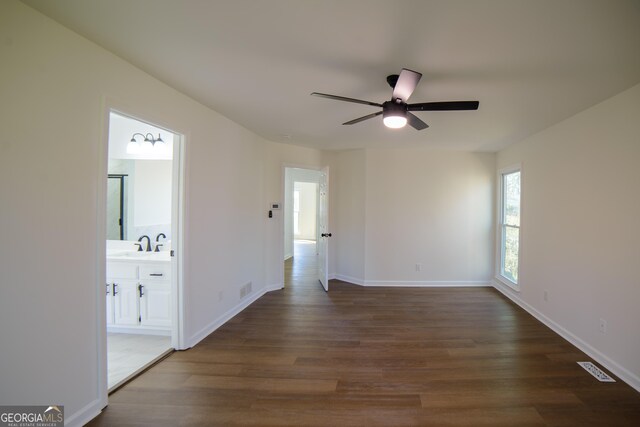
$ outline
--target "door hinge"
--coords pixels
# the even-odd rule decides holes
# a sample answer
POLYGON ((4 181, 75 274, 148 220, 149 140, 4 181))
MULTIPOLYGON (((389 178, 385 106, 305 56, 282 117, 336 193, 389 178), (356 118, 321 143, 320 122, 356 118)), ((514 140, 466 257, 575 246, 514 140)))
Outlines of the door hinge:
POLYGON ((139 323, 141 323, 141 316, 139 316, 139 323))
POLYGON ((170 256, 173 257, 175 256, 175 252, 172 248, 172 250, 170 250, 170 256))

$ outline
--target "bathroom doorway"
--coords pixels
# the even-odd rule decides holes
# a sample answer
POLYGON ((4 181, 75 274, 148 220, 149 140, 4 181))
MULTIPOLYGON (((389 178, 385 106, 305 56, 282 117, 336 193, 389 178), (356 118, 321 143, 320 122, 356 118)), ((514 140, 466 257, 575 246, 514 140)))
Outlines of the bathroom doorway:
POLYGON ((181 135, 113 110, 109 114, 107 175, 106 180, 106 258, 105 305, 101 314, 106 320, 106 354, 107 390, 112 392, 179 347, 179 289, 178 259, 180 242, 180 186, 182 171, 181 160, 181 135))

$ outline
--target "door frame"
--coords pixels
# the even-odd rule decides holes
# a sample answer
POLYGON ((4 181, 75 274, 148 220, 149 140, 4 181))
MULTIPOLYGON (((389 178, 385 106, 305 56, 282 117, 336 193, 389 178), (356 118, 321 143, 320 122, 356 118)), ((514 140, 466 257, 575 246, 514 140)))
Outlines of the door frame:
POLYGON ((106 206, 108 172, 109 126, 111 112, 164 129, 174 135, 172 178, 172 248, 176 254, 172 263, 172 315, 171 346, 176 349, 186 349, 185 328, 184 258, 185 238, 186 179, 186 143, 188 139, 188 133, 164 121, 153 117, 144 107, 137 108, 103 97, 102 134, 99 146, 96 190, 96 278, 95 282, 96 298, 95 311, 96 315, 97 371, 98 369, 97 393, 102 409, 108 405, 107 331, 105 311, 106 303, 106 296, 104 292, 104 284, 106 280, 106 206))
MULTIPOLYGON (((281 289, 285 287, 285 269, 284 265, 285 249, 285 228, 284 226, 286 211, 289 208, 286 203, 286 169, 303 169, 315 171, 321 173, 326 169, 327 177, 329 177, 330 165, 322 166, 309 165, 292 163, 283 163, 281 169, 281 185, 280 194, 282 209, 282 213, 279 217, 279 232, 278 234, 281 240, 279 246, 279 261, 281 264, 280 272, 278 280, 281 285, 281 289)), ((316 206, 316 224, 318 219, 318 206, 316 206)), ((327 222, 329 225, 330 217, 328 213, 327 222)), ((317 236, 319 236, 318 231, 316 231, 317 236)))

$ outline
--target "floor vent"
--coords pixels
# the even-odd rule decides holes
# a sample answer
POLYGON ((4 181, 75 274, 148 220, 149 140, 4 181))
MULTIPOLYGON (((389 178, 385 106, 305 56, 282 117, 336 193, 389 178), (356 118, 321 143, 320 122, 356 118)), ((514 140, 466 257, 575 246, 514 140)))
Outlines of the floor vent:
POLYGON ((597 379, 601 382, 615 382, 615 380, 591 362, 576 362, 581 366, 588 372, 597 379))

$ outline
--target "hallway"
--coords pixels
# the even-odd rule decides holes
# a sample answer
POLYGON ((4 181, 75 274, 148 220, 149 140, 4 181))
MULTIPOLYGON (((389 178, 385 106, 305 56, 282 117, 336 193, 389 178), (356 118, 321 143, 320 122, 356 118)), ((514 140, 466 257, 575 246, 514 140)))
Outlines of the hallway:
POLYGON ((295 287, 295 289, 299 289, 311 287, 321 286, 318 280, 316 245, 316 241, 304 240, 294 240, 294 256, 285 261, 285 287, 295 287))

